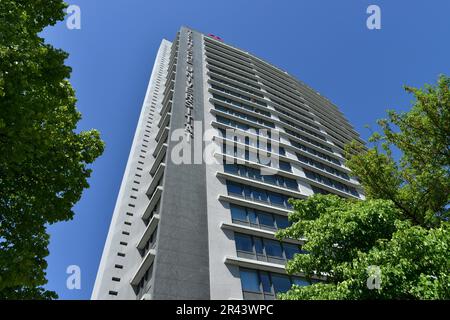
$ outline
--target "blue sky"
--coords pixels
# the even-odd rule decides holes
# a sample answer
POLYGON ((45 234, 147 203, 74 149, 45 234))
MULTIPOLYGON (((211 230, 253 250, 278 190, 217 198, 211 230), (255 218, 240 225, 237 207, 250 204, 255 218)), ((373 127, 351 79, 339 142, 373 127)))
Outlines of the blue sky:
POLYGON ((219 1, 77 0, 65 0, 70 4, 77 4, 81 9, 81 30, 68 30, 64 22, 44 31, 43 35, 49 43, 68 52, 70 56, 67 62, 73 69, 71 80, 78 96, 78 108, 83 116, 78 129, 98 128, 106 145, 105 153, 94 164, 90 185, 75 208, 75 219, 48 227, 51 237, 47 287, 57 292, 62 299, 89 299, 91 293, 106 236, 155 55, 162 38, 172 40, 180 26, 185 25, 202 32, 219 35, 228 43, 250 52, 285 70, 305 82, 335 103, 365 140, 369 134, 365 124, 374 124, 376 119, 384 117, 386 109, 407 110, 413 97, 403 92, 402 85, 421 86, 425 83, 434 83, 440 73, 450 74, 450 18, 450 2, 446 0, 423 1, 407 0, 386 1, 371 0, 245 1, 219 1), (366 9, 371 3, 381 7, 381 30, 368 30, 366 26, 366 9), (66 267, 74 264, 81 267, 81 290, 67 290, 66 285, 66 267))

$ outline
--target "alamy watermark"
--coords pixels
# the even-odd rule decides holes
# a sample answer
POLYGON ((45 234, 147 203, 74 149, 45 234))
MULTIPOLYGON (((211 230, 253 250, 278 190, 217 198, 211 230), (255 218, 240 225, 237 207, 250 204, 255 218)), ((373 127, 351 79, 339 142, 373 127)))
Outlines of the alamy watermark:
POLYGON ((228 128, 220 130, 212 128, 208 129, 203 132, 203 122, 194 120, 193 125, 192 134, 187 134, 184 128, 174 129, 171 134, 170 141, 175 142, 170 155, 170 159, 175 165, 188 164, 200 164, 204 163, 208 165, 217 164, 243 164, 250 162, 260 165, 261 175, 273 175, 277 173, 279 169, 279 156, 280 152, 279 143, 279 133, 277 130, 263 129, 255 129, 241 130, 228 128))
POLYGON ((366 25, 369 30, 377 30, 381 29, 381 10, 379 6, 377 5, 369 5, 366 11, 367 14, 370 14, 366 21, 366 25))
POLYGON ((369 290, 374 290, 374 289, 378 290, 381 289, 381 268, 378 266, 372 265, 367 268, 367 272, 368 276, 366 283, 369 290))
POLYGON ((72 30, 77 29, 77 30, 81 29, 81 10, 79 6, 77 5, 73 5, 73 4, 68 6, 66 10, 67 16, 66 25, 69 30, 72 30))
POLYGON ((79 266, 77 265, 69 265, 66 270, 66 272, 69 276, 67 277, 66 284, 67 289, 72 290, 80 290, 81 288, 81 270, 79 266))

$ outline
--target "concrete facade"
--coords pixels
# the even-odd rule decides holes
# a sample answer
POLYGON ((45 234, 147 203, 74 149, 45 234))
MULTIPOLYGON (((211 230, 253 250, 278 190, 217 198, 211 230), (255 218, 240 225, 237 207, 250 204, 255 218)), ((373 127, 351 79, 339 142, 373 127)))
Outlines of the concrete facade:
POLYGON ((294 283, 307 285, 300 275, 287 276, 284 267, 286 260, 294 254, 302 254, 300 240, 289 239, 280 243, 274 240, 276 230, 287 225, 287 216, 291 209, 286 198, 302 199, 315 193, 332 193, 344 197, 364 199, 362 189, 343 163, 343 144, 359 137, 336 107, 324 97, 283 71, 246 52, 228 45, 213 36, 207 36, 183 26, 172 43, 163 39, 156 58, 110 227, 91 299, 272 299, 288 285, 294 283), (217 149, 211 154, 216 163, 204 162, 202 151, 213 145, 217 149), (270 164, 264 164, 258 154, 269 150, 270 164), (221 132, 237 128, 231 140, 221 132), (263 169, 276 169, 276 175, 264 175, 263 169), (270 139, 263 140, 265 129, 270 133, 270 139), (188 149, 179 149, 184 140, 188 149), (211 134, 203 140, 204 131, 211 134), (232 162, 224 165, 224 158, 232 162))

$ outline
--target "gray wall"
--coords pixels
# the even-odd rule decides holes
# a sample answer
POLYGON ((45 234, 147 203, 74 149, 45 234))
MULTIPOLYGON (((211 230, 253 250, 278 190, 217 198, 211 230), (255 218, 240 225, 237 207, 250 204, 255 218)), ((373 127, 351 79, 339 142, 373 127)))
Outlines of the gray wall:
MULTIPOLYGON (((158 228, 158 240, 157 253, 154 264, 154 283, 152 294, 152 299, 210 299, 209 278, 208 239, 206 204, 206 179, 205 165, 177 164, 173 163, 170 156, 177 141, 171 141, 169 137, 166 165, 161 203, 161 218, 158 228)), ((186 58, 187 29, 181 28, 175 87, 170 128, 170 132, 180 128, 184 129, 185 121, 186 58)), ((202 39, 200 34, 193 32, 194 52, 194 120, 203 122, 203 94, 201 88, 203 84, 201 65, 202 59, 200 48, 202 39)))

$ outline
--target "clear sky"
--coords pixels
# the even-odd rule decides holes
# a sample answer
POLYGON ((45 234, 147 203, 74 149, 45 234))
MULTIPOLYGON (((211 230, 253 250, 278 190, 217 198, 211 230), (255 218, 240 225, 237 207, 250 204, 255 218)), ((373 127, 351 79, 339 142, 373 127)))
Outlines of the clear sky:
POLYGON ((384 117, 386 109, 406 110, 413 98, 403 92, 402 85, 421 86, 425 83, 435 83, 439 73, 450 74, 450 1, 446 0, 349 0, 255 1, 229 0, 225 1, 113 0, 65 0, 70 4, 78 5, 81 10, 81 30, 69 30, 64 21, 42 33, 48 42, 70 53, 67 63, 73 68, 71 80, 78 98, 78 107, 83 116, 78 129, 98 128, 106 145, 105 153, 94 163, 90 186, 76 206, 74 220, 49 227, 51 238, 47 287, 57 292, 62 299, 89 299, 91 293, 112 214, 154 59, 162 37, 172 41, 180 26, 185 25, 204 33, 213 33, 223 38, 225 42, 250 52, 287 71, 308 84, 337 105, 365 140, 369 134, 365 124, 374 124, 376 119, 384 117), (67 290, 66 285, 66 267, 77 264, 81 269, 81 290, 67 290), (381 7, 381 30, 369 30, 366 26, 367 8, 371 3, 381 7))

